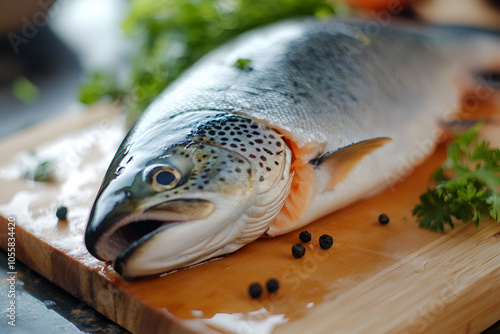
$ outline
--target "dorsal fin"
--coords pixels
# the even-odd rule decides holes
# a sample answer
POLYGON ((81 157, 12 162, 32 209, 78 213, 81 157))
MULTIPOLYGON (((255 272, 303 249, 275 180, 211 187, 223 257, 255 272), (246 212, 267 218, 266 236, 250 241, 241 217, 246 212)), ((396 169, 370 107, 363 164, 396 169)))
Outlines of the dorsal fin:
POLYGON ((379 137, 353 143, 337 149, 332 150, 317 158, 310 161, 311 164, 316 168, 324 168, 328 169, 331 176, 329 181, 325 189, 327 190, 332 188, 346 177, 356 165, 360 162, 362 158, 393 140, 387 137, 379 137))

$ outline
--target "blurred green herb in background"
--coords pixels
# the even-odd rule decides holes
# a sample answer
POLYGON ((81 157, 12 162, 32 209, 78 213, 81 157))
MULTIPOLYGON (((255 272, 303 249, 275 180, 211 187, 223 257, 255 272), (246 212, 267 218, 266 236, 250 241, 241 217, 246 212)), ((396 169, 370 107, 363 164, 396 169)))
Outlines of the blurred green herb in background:
POLYGON ((37 86, 33 84, 30 80, 23 76, 17 78, 14 82, 12 86, 12 91, 15 97, 24 103, 29 104, 33 102, 38 98, 39 94, 39 90, 37 86))
POLYGON ((137 45, 135 54, 130 67, 130 74, 127 79, 118 81, 115 73, 100 72, 91 74, 80 90, 80 100, 87 104, 91 104, 104 97, 108 97, 115 101, 125 104, 133 116, 139 115, 163 89, 202 56, 211 50, 249 29, 291 17, 314 15, 321 19, 334 14, 345 14, 349 10, 344 6, 336 3, 332 0, 173 0, 166 1, 147 0, 132 0, 130 13, 123 25, 123 29, 137 45))

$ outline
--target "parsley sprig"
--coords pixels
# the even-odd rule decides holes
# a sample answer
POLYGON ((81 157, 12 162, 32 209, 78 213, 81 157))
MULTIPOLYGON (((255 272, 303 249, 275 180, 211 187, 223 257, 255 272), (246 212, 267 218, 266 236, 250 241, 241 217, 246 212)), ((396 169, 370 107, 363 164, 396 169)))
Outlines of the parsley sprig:
POLYGON ((498 190, 500 185, 500 149, 490 147, 489 141, 478 141, 477 135, 482 123, 479 123, 450 143, 447 160, 435 171, 431 178, 435 184, 434 188, 428 190, 420 196, 420 202, 414 208, 412 214, 417 217, 421 227, 444 231, 445 223, 454 229, 453 218, 464 222, 473 221, 478 228, 480 221, 485 221, 490 217, 500 223, 500 194, 498 190))

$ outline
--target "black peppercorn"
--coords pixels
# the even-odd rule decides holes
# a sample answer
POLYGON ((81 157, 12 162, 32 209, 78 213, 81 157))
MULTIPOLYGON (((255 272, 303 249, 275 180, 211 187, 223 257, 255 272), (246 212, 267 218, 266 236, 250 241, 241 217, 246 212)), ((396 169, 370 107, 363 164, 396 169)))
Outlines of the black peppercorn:
POLYGON ((279 287, 279 282, 275 279, 269 279, 266 284, 267 289, 269 293, 274 293, 278 291, 279 287))
POLYGON ((67 214, 68 210, 67 207, 63 206, 59 206, 61 207, 58 207, 56 213, 56 217, 60 220, 66 220, 67 218, 67 214))
POLYGON ((299 237, 302 242, 307 243, 310 241, 311 241, 311 235, 308 231, 304 231, 300 233, 299 237))
POLYGON ((248 291, 249 291, 250 296, 255 299, 260 297, 262 293, 263 289, 260 283, 252 283, 249 287, 248 291))
POLYGON ((319 239, 319 243, 321 248, 324 249, 330 249, 333 244, 333 239, 330 235, 324 234, 319 239))
POLYGON ((387 215, 383 213, 379 215, 378 220, 380 224, 384 225, 389 223, 389 219, 388 215, 387 215))
POLYGON ((304 256, 306 250, 302 244, 298 243, 299 244, 294 244, 292 248, 292 255, 296 258, 300 258, 304 256))

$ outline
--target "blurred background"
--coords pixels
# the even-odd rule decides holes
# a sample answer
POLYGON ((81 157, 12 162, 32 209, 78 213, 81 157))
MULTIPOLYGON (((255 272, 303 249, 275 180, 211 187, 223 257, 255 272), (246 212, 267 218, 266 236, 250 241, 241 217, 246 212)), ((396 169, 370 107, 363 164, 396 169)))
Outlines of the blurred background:
MULTIPOLYGON (((246 30, 288 17, 310 15, 323 19, 333 16, 361 15, 376 20, 385 20, 393 15, 437 23, 471 25, 500 30, 500 0, 351 0, 347 1, 309 0, 172 0, 166 1, 144 0, 24 0, 20 1, 0 0, 0 140, 22 131, 29 131, 30 126, 61 115, 82 113, 92 104, 100 100, 118 102, 131 118, 135 118, 151 101, 162 90, 202 55, 246 30)), ((112 323, 26 267, 18 264, 18 291, 19 312, 30 313, 29 317, 19 318, 14 333, 123 333, 127 331, 112 323)), ((0 251, 0 297, 6 294, 6 252, 0 251)), ((486 332, 500 334, 500 322, 486 332)), ((6 308, 0 301, 2 315, 6 308)))

